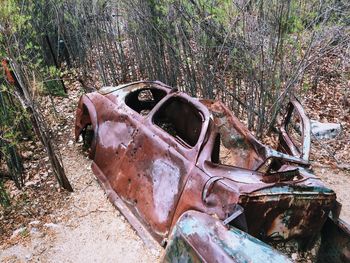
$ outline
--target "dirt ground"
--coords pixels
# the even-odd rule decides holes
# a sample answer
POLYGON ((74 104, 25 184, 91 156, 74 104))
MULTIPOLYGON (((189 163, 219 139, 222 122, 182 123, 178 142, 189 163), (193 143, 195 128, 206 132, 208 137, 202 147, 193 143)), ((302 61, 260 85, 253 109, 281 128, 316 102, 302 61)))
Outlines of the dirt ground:
POLYGON ((310 79, 315 79, 318 74, 316 68, 321 67, 322 71, 316 85, 309 85, 313 87, 304 91, 299 97, 305 110, 307 115, 311 120, 315 120, 324 123, 337 123, 341 125, 341 133, 334 138, 318 140, 312 136, 312 142, 310 159, 313 164, 314 173, 321 178, 327 186, 336 192, 338 201, 342 204, 342 211, 340 217, 350 223, 350 124, 350 66, 349 61, 344 64, 339 56, 329 56, 321 61, 317 66, 312 67, 308 73, 310 79))
POLYGON ((340 218, 349 223, 350 223, 350 172, 338 169, 330 168, 329 167, 323 168, 319 167, 315 167, 314 170, 315 174, 320 177, 327 187, 335 191, 337 195, 337 199, 342 205, 341 213, 340 214, 340 218))
MULTIPOLYGON (((58 114, 64 115, 67 121, 61 129, 60 142, 60 150, 67 175, 74 189, 74 193, 61 193, 61 202, 50 214, 43 218, 39 216, 26 221, 14 231, 11 238, 0 245, 0 262, 158 262, 161 254, 161 247, 152 250, 147 248, 124 218, 107 199, 102 189, 97 182, 91 170, 91 161, 82 153, 81 144, 73 142, 73 131, 74 111, 79 95, 79 90, 70 92, 69 98, 61 99, 57 108, 58 114)), ((58 191, 54 187, 52 191, 58 191)))

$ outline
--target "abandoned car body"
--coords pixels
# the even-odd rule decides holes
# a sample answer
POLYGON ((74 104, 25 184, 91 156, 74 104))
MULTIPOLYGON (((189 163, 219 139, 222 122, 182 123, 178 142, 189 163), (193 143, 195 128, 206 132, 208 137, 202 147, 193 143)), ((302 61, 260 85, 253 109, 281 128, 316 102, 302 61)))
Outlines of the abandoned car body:
MULTIPOLYGON (((92 168, 111 200, 122 211, 127 210, 133 213, 125 217, 132 223, 138 221, 162 245, 167 245, 170 231, 173 230, 173 237, 169 244, 173 242, 178 223, 189 224, 207 221, 207 225, 214 225, 214 221, 221 225, 219 233, 238 228, 252 235, 248 239, 260 243, 252 237, 265 241, 282 241, 296 239, 308 244, 321 232, 330 212, 336 205, 336 195, 308 170, 308 159, 310 147, 310 124, 300 104, 295 99, 290 102, 285 122, 281 130, 278 152, 259 142, 237 118, 220 102, 193 98, 160 82, 142 81, 114 87, 108 87, 82 96, 78 104, 75 132, 76 140, 82 134, 84 139, 89 146, 89 156, 93 161, 92 168), (293 114, 298 116, 300 122, 301 140, 299 144, 295 143, 288 129, 293 114)), ((201 261, 211 262, 214 254, 218 255, 221 247, 222 262, 227 261, 227 247, 232 249, 232 235, 222 234, 226 241, 217 247, 200 251, 194 248, 201 261)), ((277 258, 269 257, 271 262, 281 262, 281 257, 289 261, 271 248, 265 248, 277 258)), ((241 262, 233 256, 229 257, 234 262, 241 262)))

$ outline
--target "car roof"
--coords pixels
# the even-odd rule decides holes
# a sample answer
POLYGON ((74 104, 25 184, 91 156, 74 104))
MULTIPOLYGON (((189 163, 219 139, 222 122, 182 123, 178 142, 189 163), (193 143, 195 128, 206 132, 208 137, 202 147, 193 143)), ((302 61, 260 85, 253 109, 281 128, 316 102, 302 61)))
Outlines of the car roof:
POLYGON ((136 81, 138 82, 133 82, 116 86, 106 86, 97 91, 102 95, 106 95, 117 91, 123 89, 127 88, 131 90, 138 89, 147 88, 145 87, 152 86, 165 90, 168 94, 172 89, 173 91, 173 88, 159 81, 136 81))

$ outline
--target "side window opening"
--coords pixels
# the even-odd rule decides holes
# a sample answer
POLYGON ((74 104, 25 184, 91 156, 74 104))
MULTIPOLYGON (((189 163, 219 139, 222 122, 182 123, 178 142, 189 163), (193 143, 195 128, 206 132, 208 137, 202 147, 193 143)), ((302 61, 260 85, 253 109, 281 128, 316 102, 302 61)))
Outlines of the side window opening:
POLYGON ((146 89, 142 89, 130 92, 126 97, 125 100, 126 105, 143 116, 146 116, 160 100, 166 96, 166 92, 155 88, 144 88, 146 89))
POLYGON ((245 141, 243 136, 236 132, 231 131, 229 136, 225 136, 219 132, 215 138, 214 145, 211 156, 211 160, 213 163, 244 168, 248 168, 249 163, 248 160, 250 154, 253 149, 251 148, 250 144, 245 141))
POLYGON ((187 146, 191 147, 195 146, 199 138, 201 132, 202 126, 202 122, 203 118, 198 109, 191 104, 184 100, 180 98, 170 98, 155 114, 153 118, 153 123, 161 128, 187 146))

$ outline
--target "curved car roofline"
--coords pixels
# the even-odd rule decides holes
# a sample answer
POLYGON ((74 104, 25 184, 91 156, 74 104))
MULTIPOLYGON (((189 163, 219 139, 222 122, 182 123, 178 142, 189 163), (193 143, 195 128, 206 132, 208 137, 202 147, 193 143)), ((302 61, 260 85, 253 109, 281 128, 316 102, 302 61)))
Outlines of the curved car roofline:
POLYGON ((191 103, 204 115, 203 117, 204 121, 205 119, 210 117, 210 110, 202 103, 200 98, 190 96, 190 95, 185 92, 180 91, 176 88, 171 87, 167 85, 160 81, 149 81, 145 80, 147 81, 138 81, 130 83, 120 85, 116 86, 109 86, 103 87, 99 90, 96 92, 102 95, 107 95, 123 89, 125 88, 132 89, 141 89, 146 87, 149 85, 153 85, 158 87, 164 90, 164 89, 167 90, 167 96, 165 97, 181 97, 191 103))
POLYGON ((102 87, 100 90, 96 91, 102 95, 106 95, 114 92, 121 89, 129 87, 133 87, 135 86, 140 88, 144 87, 148 85, 153 85, 161 87, 167 89, 169 89, 170 92, 173 88, 167 85, 162 82, 158 81, 150 81, 144 80, 146 81, 138 81, 125 84, 123 84, 116 86, 108 86, 102 87))

